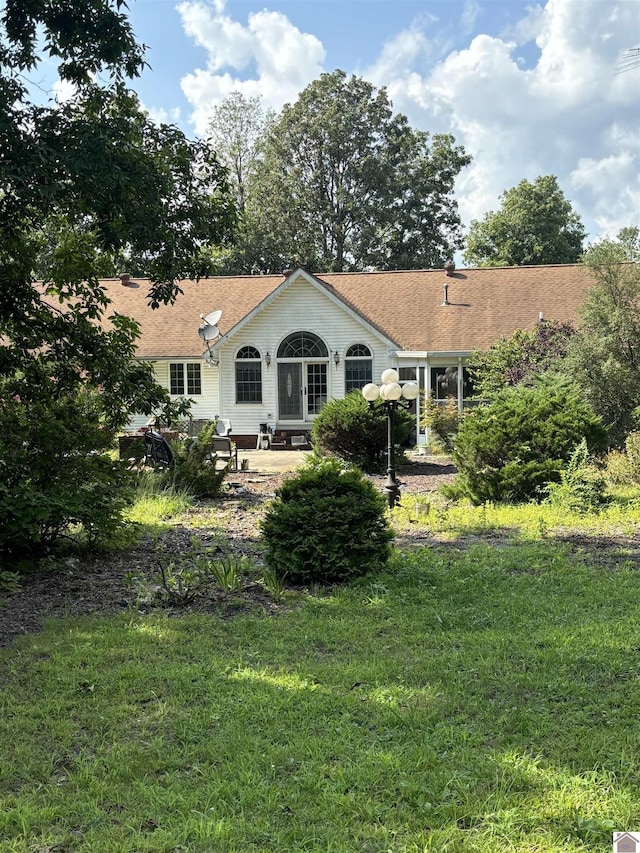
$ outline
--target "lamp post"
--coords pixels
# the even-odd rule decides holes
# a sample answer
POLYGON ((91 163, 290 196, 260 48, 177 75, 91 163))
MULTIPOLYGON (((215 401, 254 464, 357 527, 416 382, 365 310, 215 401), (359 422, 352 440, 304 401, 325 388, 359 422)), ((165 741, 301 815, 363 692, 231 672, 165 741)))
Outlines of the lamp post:
POLYGON ((409 409, 412 400, 416 399, 419 393, 419 386, 414 382, 407 382, 401 386, 399 382, 399 373, 395 370, 390 368, 383 371, 381 378, 381 384, 369 383, 362 388, 361 393, 372 410, 376 401, 381 400, 383 409, 387 416, 387 479, 383 488, 387 498, 389 507, 392 508, 398 503, 400 495, 400 488, 396 478, 395 464, 394 413, 399 408, 409 409))

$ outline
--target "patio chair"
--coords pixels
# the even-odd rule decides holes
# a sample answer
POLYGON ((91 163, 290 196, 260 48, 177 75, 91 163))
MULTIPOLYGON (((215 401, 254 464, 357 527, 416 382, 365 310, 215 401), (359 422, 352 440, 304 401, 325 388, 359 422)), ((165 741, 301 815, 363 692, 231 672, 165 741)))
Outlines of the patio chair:
POLYGON ((149 428, 144 434, 145 464, 160 468, 169 468, 173 461, 173 454, 169 445, 165 438, 158 432, 149 428))

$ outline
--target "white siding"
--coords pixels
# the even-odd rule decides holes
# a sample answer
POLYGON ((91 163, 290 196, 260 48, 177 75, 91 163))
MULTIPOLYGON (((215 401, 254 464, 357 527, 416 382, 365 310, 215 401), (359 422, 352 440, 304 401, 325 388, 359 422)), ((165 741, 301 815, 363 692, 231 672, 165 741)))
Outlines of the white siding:
MULTIPOLYGON (((210 366, 202 360, 201 365, 202 394, 192 396, 191 416, 195 419, 212 419, 220 413, 219 398, 219 378, 218 369, 214 366, 210 366)), ((193 363, 195 359, 176 359, 168 361, 154 361, 152 364, 156 381, 165 389, 170 390, 169 373, 169 363, 193 363)), ((150 419, 149 416, 136 414, 130 419, 127 429, 136 430, 146 425, 150 419)))
MULTIPOLYGON (((391 362, 388 345, 350 313, 303 278, 298 278, 254 317, 236 334, 219 348, 219 371, 223 378, 220 416, 231 420, 234 434, 257 434, 260 422, 277 421, 277 351, 282 340, 291 333, 303 330, 314 332, 325 342, 329 353, 327 373, 329 398, 343 398, 345 386, 344 361, 346 349, 356 343, 366 344, 372 352, 374 380, 391 362), (235 399, 235 355, 242 346, 254 346, 262 355, 262 377, 263 395, 261 404, 236 404, 235 399), (267 351, 271 357, 271 366, 266 366, 265 357, 267 351), (337 350, 340 361, 336 368, 333 355, 337 350)), ((289 429, 309 427, 309 423, 285 421, 278 425, 289 429)))

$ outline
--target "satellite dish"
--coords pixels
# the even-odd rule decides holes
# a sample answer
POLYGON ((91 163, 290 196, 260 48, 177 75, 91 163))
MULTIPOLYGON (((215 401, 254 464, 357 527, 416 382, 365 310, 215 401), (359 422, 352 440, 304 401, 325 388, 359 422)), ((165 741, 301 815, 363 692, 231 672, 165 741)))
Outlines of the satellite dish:
POLYGON ((217 310, 212 312, 208 316, 204 317, 205 324, 216 327, 218 323, 222 316, 222 310, 217 310))
POLYGON ((198 328, 198 333, 201 338, 206 342, 214 339, 218 337, 220 333, 218 327, 214 325, 209 325, 205 323, 198 328))

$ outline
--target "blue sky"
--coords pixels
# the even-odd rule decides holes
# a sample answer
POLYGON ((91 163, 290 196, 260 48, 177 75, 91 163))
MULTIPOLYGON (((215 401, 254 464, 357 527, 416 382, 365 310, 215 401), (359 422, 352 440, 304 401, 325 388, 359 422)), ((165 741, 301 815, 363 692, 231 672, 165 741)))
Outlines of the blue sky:
POLYGON ((628 49, 640 46, 640 0, 424 0, 179 0, 130 0, 129 15, 138 39, 147 44, 150 67, 134 85, 152 118, 178 124, 189 136, 205 135, 212 108, 233 90, 262 97, 265 106, 278 110, 321 73, 339 68, 386 87, 396 110, 406 113, 415 128, 452 134, 474 159, 457 180, 456 194, 464 224, 500 206, 499 195, 506 189, 542 174, 555 174, 563 190, 583 219, 591 241, 631 224, 640 224, 640 67, 617 75, 617 66, 628 49))

